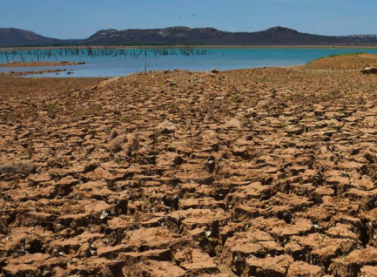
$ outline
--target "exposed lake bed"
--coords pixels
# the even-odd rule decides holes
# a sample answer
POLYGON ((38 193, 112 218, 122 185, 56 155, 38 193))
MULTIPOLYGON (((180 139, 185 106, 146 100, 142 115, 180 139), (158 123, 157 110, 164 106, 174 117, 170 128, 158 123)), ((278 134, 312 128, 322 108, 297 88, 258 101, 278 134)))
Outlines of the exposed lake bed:
POLYGON ((377 16, 377 1, 337 0, 265 0, 123 1, 97 1, 1 0, 0 22, 0 277, 353 277, 377 277, 377 16))
POLYGON ((114 271, 120 276, 176 276, 226 277, 243 276, 373 276, 377 263, 375 227, 377 223, 376 187, 377 153, 376 141, 377 93, 377 75, 363 75, 360 71, 365 64, 375 65, 377 56, 361 54, 322 59, 304 66, 197 72, 193 71, 158 71, 113 78, 28 78, 0 77, 0 252, 0 272, 8 276, 113 276, 114 271))

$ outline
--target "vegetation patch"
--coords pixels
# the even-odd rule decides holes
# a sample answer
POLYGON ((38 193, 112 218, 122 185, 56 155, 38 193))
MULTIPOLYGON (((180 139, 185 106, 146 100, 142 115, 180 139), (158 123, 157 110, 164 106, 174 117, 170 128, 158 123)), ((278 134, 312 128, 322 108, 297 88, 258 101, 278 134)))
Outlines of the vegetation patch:
POLYGON ((320 58, 314 61, 310 62, 305 65, 305 68, 312 69, 327 69, 338 70, 336 69, 345 70, 360 70, 366 66, 377 66, 377 55, 360 52, 350 53, 338 55, 336 54, 325 57, 320 58))

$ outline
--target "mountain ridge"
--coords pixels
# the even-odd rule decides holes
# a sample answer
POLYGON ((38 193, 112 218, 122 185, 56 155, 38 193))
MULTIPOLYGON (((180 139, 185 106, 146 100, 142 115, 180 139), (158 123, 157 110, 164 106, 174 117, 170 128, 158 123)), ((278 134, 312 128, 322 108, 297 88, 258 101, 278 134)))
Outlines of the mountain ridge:
POLYGON ((273 27, 268 29, 256 32, 236 32, 222 31, 211 27, 199 28, 191 28, 183 26, 176 26, 174 27, 147 29, 128 29, 120 30, 112 29, 100 30, 89 37, 85 39, 65 40, 46 37, 32 32, 14 28, 0 28, 0 47, 32 46, 75 45, 156 45, 179 44, 192 44, 214 46, 214 45, 223 46, 306 46, 377 46, 377 35, 328 36, 305 33, 300 32, 296 30, 280 26, 273 27))
POLYGON ((14 28, 0 28, 0 46, 21 46, 34 45, 32 44, 39 45, 43 45, 57 43, 63 41, 58 39, 46 37, 35 33, 31 31, 14 28))

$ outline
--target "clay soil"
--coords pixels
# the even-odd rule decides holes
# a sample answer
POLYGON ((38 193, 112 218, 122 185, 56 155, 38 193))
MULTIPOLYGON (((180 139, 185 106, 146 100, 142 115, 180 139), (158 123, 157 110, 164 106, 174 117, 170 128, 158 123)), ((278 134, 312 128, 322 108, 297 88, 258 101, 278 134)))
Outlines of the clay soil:
POLYGON ((304 67, 292 68, 270 68, 221 72, 154 72, 107 80, 89 79, 28 79, 0 78, 0 101, 0 275, 5 276, 129 276, 162 277, 307 276, 377 276, 377 102, 377 76, 363 75, 357 70, 316 70, 304 67))
POLYGON ((58 75, 65 72, 68 75, 74 74, 73 70, 69 71, 66 70, 68 69, 49 69, 45 70, 41 70, 27 71, 22 71, 18 72, 14 71, 0 73, 0 78, 3 77, 18 77, 22 76, 35 75, 50 74, 54 73, 58 75))

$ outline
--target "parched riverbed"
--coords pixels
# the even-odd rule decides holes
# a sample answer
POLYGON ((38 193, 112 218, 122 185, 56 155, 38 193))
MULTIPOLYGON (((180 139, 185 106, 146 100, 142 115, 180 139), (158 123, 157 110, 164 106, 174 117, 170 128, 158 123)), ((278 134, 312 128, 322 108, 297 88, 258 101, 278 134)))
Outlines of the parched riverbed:
POLYGON ((203 277, 270 276, 375 276, 377 269, 377 127, 377 77, 372 75, 363 75, 357 70, 326 70, 298 67, 257 69, 217 72, 166 71, 132 75, 108 80, 83 80, 87 85, 62 83, 57 87, 45 87, 32 93, 26 89, 1 91, 0 110, 0 275, 5 276, 133 276, 168 277, 199 276, 203 277))

